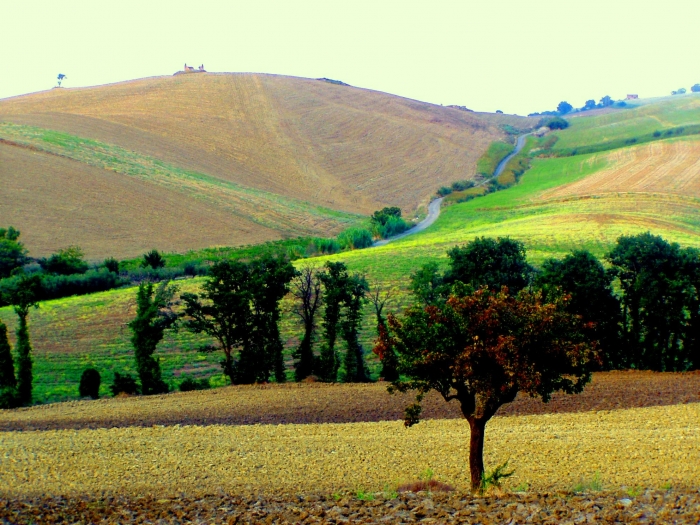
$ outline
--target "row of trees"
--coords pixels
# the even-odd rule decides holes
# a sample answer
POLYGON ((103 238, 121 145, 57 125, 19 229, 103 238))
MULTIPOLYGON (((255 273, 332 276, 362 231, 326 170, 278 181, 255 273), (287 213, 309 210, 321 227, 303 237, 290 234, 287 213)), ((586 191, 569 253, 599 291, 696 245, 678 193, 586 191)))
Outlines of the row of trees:
POLYGON ((593 324, 595 339, 600 342, 603 369, 631 368, 680 371, 700 368, 700 254, 696 248, 683 248, 660 237, 645 233, 633 236, 621 236, 606 257, 608 269, 588 251, 578 250, 562 259, 548 259, 538 271, 527 262, 523 245, 514 240, 481 238, 463 247, 457 247, 449 251, 450 268, 442 275, 436 263, 427 264, 411 278, 414 295, 426 305, 435 305, 444 303, 456 284, 469 286, 472 290, 484 285, 494 292, 505 285, 512 294, 527 288, 531 291, 540 290, 546 298, 553 299, 563 293, 568 294, 567 309, 593 324))

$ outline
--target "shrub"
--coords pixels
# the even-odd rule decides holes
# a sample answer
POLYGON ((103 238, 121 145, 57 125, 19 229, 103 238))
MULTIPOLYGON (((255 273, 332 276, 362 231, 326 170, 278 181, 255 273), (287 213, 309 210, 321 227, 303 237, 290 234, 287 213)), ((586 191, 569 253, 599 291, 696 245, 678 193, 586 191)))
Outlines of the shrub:
POLYGON ((691 92, 698 93, 696 92, 700 92, 700 83, 695 83, 691 88, 691 92))
POLYGON ((112 257, 109 258, 104 260, 103 266, 110 272, 113 273, 118 274, 119 272, 119 261, 112 257))
POLYGON ((79 387, 79 394, 81 398, 88 397, 95 399, 99 399, 99 390, 101 382, 101 377, 98 371, 93 368, 89 368, 84 370, 81 376, 79 387))
POLYGON ((437 193, 440 197, 444 197, 452 193, 453 191, 451 187, 443 186, 444 187, 440 187, 437 191, 437 193))
POLYGON ((313 239, 313 244, 316 250, 323 254, 332 254, 336 253, 340 251, 340 246, 337 240, 334 239, 317 238, 313 239))
POLYGON ((569 122, 564 119, 560 117, 551 117, 549 118, 545 118, 541 119, 538 125, 540 127, 544 126, 548 127, 552 130, 560 130, 568 128, 569 122))
POLYGON ((57 253, 52 255, 48 258, 43 258, 39 260, 39 264, 45 272, 52 274, 63 275, 84 274, 88 269, 88 264, 82 260, 84 255, 81 249, 76 246, 71 246, 61 250, 57 253))
POLYGON ((139 394, 139 388, 134 377, 128 374, 121 374, 115 371, 113 383, 110 388, 114 397, 122 393, 132 395, 139 394))
POLYGON ((657 138, 661 136, 662 134, 662 132, 657 130, 653 134, 653 136, 657 138))
POLYGON ((204 378, 198 379, 188 376, 183 379, 179 385, 179 390, 183 392, 190 391, 210 389, 210 385, 208 379, 204 378))
POLYGON ((155 270, 165 267, 165 260, 159 252, 155 248, 149 252, 143 255, 143 259, 140 265, 144 268, 150 267, 155 270))
POLYGON ((451 187, 453 191, 463 191, 471 188, 475 185, 474 181, 470 180, 463 180, 461 181, 457 181, 452 183, 451 187))
POLYGON ((372 246, 373 242, 372 234, 367 229, 354 227, 347 230, 338 235, 338 243, 342 249, 360 249, 372 246))
POLYGON ((7 409, 16 408, 20 406, 19 398, 18 393, 16 387, 6 386, 8 387, 0 387, 0 409, 7 409))

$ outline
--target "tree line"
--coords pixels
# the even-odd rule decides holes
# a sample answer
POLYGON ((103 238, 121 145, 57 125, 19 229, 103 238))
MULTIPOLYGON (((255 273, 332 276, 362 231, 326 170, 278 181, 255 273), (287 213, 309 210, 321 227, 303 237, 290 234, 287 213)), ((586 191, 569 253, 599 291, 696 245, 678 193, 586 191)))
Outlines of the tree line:
MULTIPOLYGON (((298 346, 293 351, 295 381, 312 377, 321 381, 363 382, 372 380, 360 336, 365 306, 372 305, 378 337, 389 332, 387 302, 391 295, 376 286, 370 287, 364 274, 351 273, 343 262, 328 262, 320 269, 305 265, 296 270, 287 257, 267 255, 247 261, 222 260, 211 266, 199 294, 183 293, 177 300, 177 287, 168 282, 141 281, 136 294, 136 316, 129 324, 138 380, 125 374, 116 374, 112 392, 153 394, 167 392, 170 387, 163 379, 155 351, 167 330, 182 329, 210 336, 215 343, 199 349, 206 352, 221 352, 221 370, 232 384, 287 380, 280 329, 280 301, 289 294, 293 299, 293 312, 303 329, 298 346)), ((444 309, 452 297, 464 297, 485 288, 490 294, 504 293, 513 298, 520 293, 539 294, 545 304, 561 304, 567 313, 587 323, 589 337, 598 350, 597 370, 632 368, 671 371, 700 369, 700 255, 695 248, 684 248, 649 233, 620 237, 605 258, 606 266, 589 252, 580 249, 561 259, 547 259, 538 270, 528 263, 524 245, 511 239, 480 238, 448 251, 448 267, 443 272, 435 261, 423 266, 408 278, 415 307, 444 309)), ((19 319, 14 359, 11 354, 5 325, 0 325, 0 386, 5 406, 31 403, 31 350, 27 326, 28 311, 37 304, 38 276, 25 274, 5 300, 13 305, 19 319)), ((397 382, 401 376, 400 358, 395 352, 381 351, 381 378, 397 382)), ((90 369, 82 382, 81 393, 99 391, 99 372, 90 369)), ((187 388, 205 387, 190 380, 187 388)))

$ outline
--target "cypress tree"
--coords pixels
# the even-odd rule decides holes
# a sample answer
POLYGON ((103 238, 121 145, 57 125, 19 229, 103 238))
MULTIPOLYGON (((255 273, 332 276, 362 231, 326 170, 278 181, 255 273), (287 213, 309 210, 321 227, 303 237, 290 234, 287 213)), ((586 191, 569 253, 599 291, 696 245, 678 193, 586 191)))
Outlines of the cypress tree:
POLYGON ((31 355, 32 348, 29 337, 27 318, 30 308, 39 306, 36 298, 41 288, 41 277, 34 275, 29 277, 22 274, 14 289, 9 294, 9 301, 13 306, 14 310, 18 317, 18 327, 16 333, 17 340, 15 349, 17 356, 17 402, 21 405, 28 405, 32 403, 33 361, 31 355))
POLYGON ((175 324, 177 317, 170 308, 172 299, 176 291, 176 287, 170 285, 166 282, 161 283, 155 291, 152 282, 141 282, 137 294, 137 317, 129 323, 132 334, 131 342, 134 348, 134 352, 139 378, 141 382, 141 390, 144 395, 164 393, 168 391, 168 385, 162 380, 159 360, 152 356, 164 335, 164 331, 175 324))
POLYGON ((16 382, 14 364, 10 344, 8 338, 6 325, 0 321, 0 389, 9 387, 10 388, 16 388, 16 382))
POLYGON ((326 272, 319 274, 319 278, 324 285, 325 306, 323 324, 323 331, 324 341, 321 347, 317 368, 319 377, 322 381, 331 382, 337 381, 339 365, 339 360, 335 346, 340 325, 341 313, 341 308, 346 299, 348 286, 347 285, 349 277, 347 273, 347 268, 343 262, 326 262, 326 272))
POLYGON ((344 382, 369 382, 369 373, 365 362, 363 349, 358 337, 361 320, 362 308, 366 300, 366 294, 368 290, 368 286, 364 276, 354 275, 347 279, 346 288, 347 292, 344 299, 345 314, 342 324, 343 337, 346 343, 346 351, 344 363, 345 371, 344 382))

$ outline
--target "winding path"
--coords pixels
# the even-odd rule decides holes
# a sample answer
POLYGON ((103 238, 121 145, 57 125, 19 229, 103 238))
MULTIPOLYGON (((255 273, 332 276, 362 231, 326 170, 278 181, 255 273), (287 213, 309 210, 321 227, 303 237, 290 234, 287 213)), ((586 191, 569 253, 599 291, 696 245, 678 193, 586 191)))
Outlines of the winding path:
POLYGON ((424 230, 435 222, 439 216, 440 212, 440 206, 443 199, 442 197, 432 201, 429 205, 427 217, 422 221, 411 228, 395 236, 377 241, 371 246, 373 247, 383 246, 391 242, 397 240, 424 230))
MULTIPOLYGON (((422 221, 403 233, 384 239, 375 242, 371 247, 376 247, 383 246, 393 241, 398 240, 413 234, 423 231, 434 223, 440 215, 440 207, 443 199, 442 197, 432 201, 429 205, 427 217, 422 221)), ((518 136, 514 150, 508 155, 500 161, 495 170, 493 176, 477 185, 478 186, 484 184, 493 178, 499 176, 504 170, 509 161, 523 149, 528 134, 518 136)))

